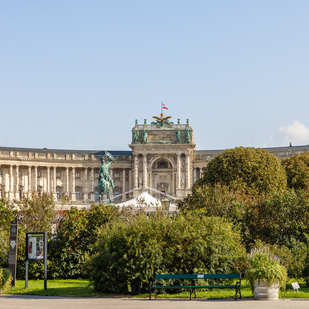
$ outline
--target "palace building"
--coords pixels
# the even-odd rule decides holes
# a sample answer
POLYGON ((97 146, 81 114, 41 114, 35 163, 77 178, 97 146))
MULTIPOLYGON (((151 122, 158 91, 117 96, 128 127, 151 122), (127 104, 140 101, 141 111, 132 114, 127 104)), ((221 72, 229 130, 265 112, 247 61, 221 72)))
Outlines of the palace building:
MULTIPOLYGON (((144 124, 138 124, 137 119, 132 130, 132 140, 129 146, 132 150, 120 151, 109 151, 115 159, 111 166, 111 176, 114 182, 114 188, 110 195, 116 204, 130 199, 145 191, 154 196, 159 197, 160 193, 176 198, 182 198, 189 194, 192 185, 202 174, 209 161, 224 150, 196 150, 194 139, 193 129, 190 125, 188 119, 184 125, 178 120, 176 125, 169 121, 169 117, 165 117, 162 113, 160 117, 154 117, 158 121, 147 124, 145 119, 144 124)), ((32 192, 49 192, 59 204, 63 197, 69 197, 71 205, 83 207, 88 206, 99 199, 97 187, 101 157, 105 155, 105 151, 43 149, 0 147, 0 197, 4 197, 12 201, 32 192)), ((287 157, 309 151, 309 146, 264 148, 280 158, 287 157)))

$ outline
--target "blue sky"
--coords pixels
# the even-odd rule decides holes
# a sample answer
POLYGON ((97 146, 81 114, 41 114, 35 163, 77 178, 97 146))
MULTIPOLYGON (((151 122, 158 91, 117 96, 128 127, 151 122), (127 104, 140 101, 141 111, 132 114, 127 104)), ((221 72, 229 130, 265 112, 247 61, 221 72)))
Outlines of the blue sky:
POLYGON ((222 149, 240 146, 287 146, 290 141, 295 145, 309 144, 309 17, 309 1, 259 0, 242 1, 218 0, 206 1, 159 0, 153 1, 97 1, 93 0, 81 1, 10 1, 0 0, 0 111, 1 117, 0 146, 77 149, 128 150, 135 119, 142 123, 145 118, 149 124, 160 112, 160 102, 164 102, 169 109, 166 113, 175 123, 179 117, 184 124, 188 117, 193 128, 197 149, 222 149))

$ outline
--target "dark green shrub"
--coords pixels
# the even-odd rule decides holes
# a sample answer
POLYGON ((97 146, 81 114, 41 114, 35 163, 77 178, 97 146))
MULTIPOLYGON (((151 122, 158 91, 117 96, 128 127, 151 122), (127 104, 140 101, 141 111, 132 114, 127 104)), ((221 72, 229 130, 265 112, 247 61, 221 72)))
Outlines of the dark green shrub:
POLYGON ((194 214, 176 215, 173 219, 160 211, 148 217, 142 213, 130 222, 121 220, 99 230, 99 241, 95 248, 96 255, 91 258, 92 272, 92 280, 97 291, 109 293, 142 293, 148 291, 149 282, 153 280, 156 273, 192 273, 196 272, 207 273, 229 273, 240 269, 234 270, 240 265, 239 261, 244 257, 245 252, 241 245, 239 233, 233 232, 230 224, 219 218, 210 218, 194 214))
POLYGON ((90 210, 78 210, 73 207, 70 210, 66 211, 60 224, 56 238, 49 241, 48 248, 49 252, 48 254, 50 263, 49 266, 49 276, 55 279, 82 278, 86 278, 89 276, 89 272, 85 263, 92 251, 92 246, 95 242, 97 237, 96 232, 97 228, 102 226, 119 216, 119 212, 117 208, 113 206, 108 206, 102 204, 98 205, 92 205, 90 210))
POLYGON ((295 190, 304 189, 308 189, 309 187, 309 153, 303 153, 288 158, 284 158, 281 162, 284 168, 285 168, 287 179, 287 184, 289 188, 294 188, 295 190))
POLYGON ((11 221, 12 221, 16 220, 16 211, 14 211, 14 209, 13 205, 3 198, 0 198, 0 267, 8 267, 8 259, 9 245, 10 227, 11 221))
POLYGON ((309 234, 309 193, 302 191, 297 193, 293 190, 288 190, 283 193, 274 193, 251 204, 247 209, 243 218, 243 224, 248 233, 243 233, 244 239, 247 245, 248 245, 258 239, 270 244, 284 245, 292 249, 294 240, 307 243, 306 234, 309 234))

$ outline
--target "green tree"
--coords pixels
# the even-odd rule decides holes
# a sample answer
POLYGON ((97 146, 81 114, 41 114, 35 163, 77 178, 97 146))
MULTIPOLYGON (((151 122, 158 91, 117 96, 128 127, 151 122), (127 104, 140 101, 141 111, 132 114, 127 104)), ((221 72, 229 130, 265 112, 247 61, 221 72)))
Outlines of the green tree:
POLYGON ((308 189, 309 187, 309 153, 303 153, 291 157, 282 159, 282 164, 285 169, 287 178, 287 184, 289 188, 293 188, 297 190, 302 189, 308 189))
POLYGON ((240 234, 232 230, 232 225, 220 218, 211 218, 195 213, 179 214, 172 218, 168 215, 161 212, 157 212, 148 218, 145 214, 141 213, 130 221, 124 220, 119 220, 101 229, 99 233, 99 241, 95 248, 96 254, 91 258, 92 270, 92 280, 97 291, 111 293, 142 293, 148 291, 149 282, 153 280, 156 273, 191 273, 195 272, 206 273, 227 273, 239 270, 245 255, 245 251, 241 244, 240 234))
POLYGON ((8 256, 9 248, 10 226, 10 222, 16 220, 16 215, 17 211, 15 210, 13 205, 5 199, 1 197, 0 202, 0 267, 8 267, 8 256))
MULTIPOLYGON (((18 210, 18 243, 17 266, 17 279, 23 279, 25 274, 25 237, 27 232, 47 232, 49 239, 52 235, 52 231, 57 229, 59 214, 56 209, 53 197, 47 193, 32 193, 31 196, 26 196, 15 202, 18 210)), ((42 261, 31 261, 29 264, 29 279, 42 279, 44 276, 44 266, 42 261)))
POLYGON ((76 278, 86 278, 89 276, 87 266, 87 261, 88 257, 92 252, 92 245, 96 242, 97 238, 96 234, 97 228, 105 225, 119 216, 119 212, 118 208, 111 206, 107 206, 103 204, 93 205, 89 210, 77 210, 74 206, 65 212, 55 238, 49 242, 49 261, 50 259, 49 275, 53 278, 61 279, 76 278))
POLYGON ((276 254, 283 257, 286 256, 285 260, 290 260, 286 266, 288 270, 289 277, 299 277, 305 267, 306 275, 309 279, 309 258, 305 261, 308 249, 309 221, 309 192, 305 191, 300 191, 296 192, 292 189, 288 189, 283 192, 274 192, 262 197, 252 195, 237 191, 231 191, 226 187, 218 185, 212 186, 200 185, 192 187, 192 195, 187 196, 180 204, 181 209, 186 212, 190 212, 198 210, 206 216, 215 216, 222 217, 233 223, 234 227, 240 231, 245 245, 248 252, 257 241, 260 241, 271 246, 275 246, 276 254))
POLYGON ((247 226, 248 232, 244 239, 247 244, 253 243, 255 240, 259 239, 269 244, 286 245, 287 247, 291 247, 291 243, 295 240, 307 243, 307 235, 309 232, 309 193, 303 191, 297 193, 293 190, 290 189, 283 193, 274 193, 251 204, 248 208, 243 219, 244 224, 247 226))
POLYGON ((226 150, 209 162, 203 177, 195 185, 207 184, 213 186, 219 184, 227 187, 232 190, 243 190, 247 193, 252 193, 258 195, 262 193, 268 194, 269 192, 285 190, 286 186, 286 178, 284 170, 279 159, 274 155, 265 150, 253 148, 238 147, 236 148, 226 150))

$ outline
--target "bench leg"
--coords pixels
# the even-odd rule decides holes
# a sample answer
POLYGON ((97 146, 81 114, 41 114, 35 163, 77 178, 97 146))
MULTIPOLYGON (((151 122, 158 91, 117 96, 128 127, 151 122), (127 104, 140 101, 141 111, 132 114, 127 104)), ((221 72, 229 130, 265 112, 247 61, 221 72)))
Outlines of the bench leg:
POLYGON ((241 299, 241 293, 240 289, 238 289, 236 288, 235 296, 235 300, 237 300, 237 296, 238 292, 240 297, 239 298, 241 299))
POLYGON ((191 299, 192 289, 190 287, 190 301, 191 299))
POLYGON ((157 299, 157 290, 155 288, 155 299, 157 299))
POLYGON ((149 288, 149 300, 151 300, 151 290, 149 288))

